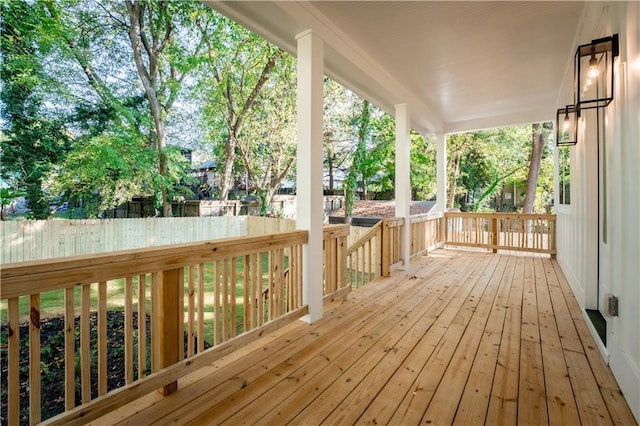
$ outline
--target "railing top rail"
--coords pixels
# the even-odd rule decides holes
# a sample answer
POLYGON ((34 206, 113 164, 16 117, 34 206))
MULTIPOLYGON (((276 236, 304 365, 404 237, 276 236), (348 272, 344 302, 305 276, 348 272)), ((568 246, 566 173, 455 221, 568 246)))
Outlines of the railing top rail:
POLYGON ((482 217, 493 218, 516 219, 541 219, 552 220, 556 218, 556 214, 538 214, 534 213, 530 214, 520 213, 487 213, 465 212, 446 212, 445 215, 447 217, 482 217))
POLYGON ((152 271, 161 271, 199 263, 212 261, 274 249, 304 244, 308 242, 308 233, 304 231, 294 231, 265 235, 223 239, 219 240, 140 249, 127 250, 109 253, 78 256, 63 258, 23 262, 3 265, 0 275, 2 283, 2 299, 17 297, 70 287, 77 285, 110 280, 152 271))
POLYGON ((333 225, 325 225, 323 228, 323 238, 324 240, 341 237, 348 236, 350 233, 350 224, 335 224, 333 225))
POLYGON ((410 216, 410 222, 412 223, 416 223, 429 220, 436 219, 444 217, 444 214, 441 212, 437 212, 435 213, 424 213, 410 216))
POLYGON ((382 226, 382 221, 379 221, 365 233, 358 238, 357 240, 350 244, 347 250, 347 256, 351 255, 355 251, 366 242, 372 239, 380 230, 382 226))
POLYGON ((385 218, 381 221, 383 222, 389 227, 396 227, 403 226, 404 224, 404 218, 402 217, 395 217, 391 218, 385 218))

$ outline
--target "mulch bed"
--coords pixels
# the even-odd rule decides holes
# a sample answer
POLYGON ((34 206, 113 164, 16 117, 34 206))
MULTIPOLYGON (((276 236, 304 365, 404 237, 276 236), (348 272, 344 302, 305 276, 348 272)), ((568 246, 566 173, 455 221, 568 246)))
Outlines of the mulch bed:
MULTIPOLYGON (((42 396, 41 409, 42 420, 52 417, 64 411, 64 317, 41 319, 41 392, 42 396)), ((124 386, 124 313, 120 311, 108 311, 107 316, 107 357, 108 391, 124 386)), ((28 424, 29 418, 29 386, 28 323, 20 325, 20 388, 21 424, 28 424)), ((7 371, 7 327, 4 323, 0 329, 0 424, 7 424, 7 371)), ((94 311, 91 315, 91 368, 92 398, 97 397, 97 315, 94 311)), ((80 339, 79 318, 75 319, 76 328, 75 399, 76 406, 81 403, 79 343, 80 339)), ((148 314, 146 320, 147 352, 150 347, 151 323, 148 314)), ((137 379, 137 344, 134 344, 134 379, 137 379)), ((133 322, 137 325, 137 313, 133 312, 133 322)), ((134 343, 137 339, 137 329, 134 329, 134 343)), ((146 371, 150 374, 150 365, 146 365, 146 371)))

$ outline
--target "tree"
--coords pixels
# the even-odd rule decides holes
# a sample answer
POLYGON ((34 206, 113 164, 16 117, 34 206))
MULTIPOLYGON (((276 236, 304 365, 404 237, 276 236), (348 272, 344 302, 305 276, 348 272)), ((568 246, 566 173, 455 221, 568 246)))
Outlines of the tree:
POLYGON ((73 150, 65 161, 60 162, 52 179, 56 190, 75 200, 99 198, 98 208, 112 208, 108 200, 127 201, 122 197, 136 195, 154 195, 163 206, 164 214, 170 214, 169 199, 187 177, 188 166, 167 145, 167 125, 170 113, 180 94, 181 83, 194 66, 193 56, 198 47, 188 29, 188 16, 193 7, 211 10, 192 2, 179 5, 131 2, 130 6, 145 16, 134 15, 133 27, 138 29, 139 51, 134 52, 131 36, 131 17, 125 3, 72 0, 38 1, 49 18, 42 30, 53 47, 47 52, 37 52, 47 66, 47 72, 55 82, 47 92, 48 104, 57 106, 56 116, 65 121, 73 134, 73 150), (117 178, 109 186, 95 179, 95 170, 103 170, 101 160, 112 157, 116 148, 123 159, 111 167, 109 176, 144 179, 122 185, 117 178), (160 104, 160 118, 156 107, 152 108, 139 73, 145 71, 156 92, 155 101, 160 104), (68 172, 76 167, 85 167, 70 177, 68 172), (135 57, 142 60, 143 70, 137 69, 135 57), (142 192, 134 194, 128 191, 138 187, 142 192), (83 155, 83 149, 92 152, 92 156, 83 155), (156 153, 150 156, 146 148, 150 148, 156 153), (159 141, 155 136, 165 134, 159 141), (160 133, 155 127, 160 122, 160 133))
POLYGON ((22 191, 15 191, 8 188, 0 188, 0 221, 5 221, 4 212, 5 207, 10 205, 16 198, 22 197, 26 195, 26 192, 22 191))
POLYGON ((291 56, 285 54, 272 71, 272 76, 267 84, 262 89, 258 100, 253 107, 253 112, 247 118, 243 131, 237 139, 240 157, 248 176, 248 184, 259 198, 261 203, 261 214, 266 215, 273 197, 284 179, 290 175, 296 158, 296 117, 295 62, 291 56))
POLYGON ((357 180, 358 176, 362 176, 362 180, 363 196, 366 196, 366 181, 364 175, 364 170, 367 152, 367 144, 369 137, 371 121, 371 114, 370 105, 367 100, 363 100, 361 110, 355 121, 355 125, 357 132, 357 143, 351 166, 344 182, 345 206, 345 223, 349 224, 351 221, 354 203, 354 197, 357 186, 357 180))
POLYGON ((49 215, 49 197, 43 190, 43 183, 52 166, 60 160, 68 148, 69 138, 62 122, 45 114, 43 106, 43 88, 49 83, 39 53, 47 48, 39 28, 48 27, 48 19, 40 3, 33 4, 19 0, 2 3, 1 44, 3 59, 1 67, 4 86, 1 94, 2 106, 2 115, 5 120, 5 136, 2 141, 2 173, 4 177, 12 176, 25 191, 33 219, 46 219, 49 215))
POLYGON ((526 160, 528 155, 526 141, 529 137, 530 131, 530 126, 516 126, 452 135, 447 138, 448 152, 448 207, 454 207, 457 198, 463 208, 470 208, 476 211, 483 208, 485 201, 491 196, 499 192, 505 183, 510 182, 516 184, 525 180, 523 173, 526 169, 526 160))
POLYGON ((435 198, 436 192, 436 175, 435 160, 436 152, 434 140, 424 138, 424 136, 413 133, 411 135, 410 162, 411 167, 410 174, 410 178, 412 190, 412 200, 431 200, 435 198))
POLYGON ((353 155, 353 148, 356 143, 356 138, 353 130, 354 114, 362 108, 357 103, 362 101, 354 94, 330 78, 325 77, 324 82, 323 140, 324 162, 328 177, 328 190, 333 192, 336 188, 335 179, 336 171, 347 173, 348 165, 353 155))
POLYGON ((447 139, 447 151, 448 155, 447 164, 447 180, 448 184, 447 193, 447 208, 453 208, 456 195, 460 193, 457 190, 458 177, 459 178, 461 171, 461 162, 474 140, 474 135, 469 133, 459 134, 450 135, 447 139))
POLYGON ((553 126, 549 121, 545 123, 534 123, 532 126, 532 146, 529 164, 529 169, 527 179, 527 183, 523 208, 524 213, 534 213, 534 206, 538 184, 538 180, 544 151, 544 147, 551 133, 553 126))
MULTIPOLYGON (((175 41, 176 21, 185 11, 185 6, 190 3, 158 2, 147 0, 125 0, 128 16, 128 33, 133 52, 133 56, 137 71, 148 101, 153 123, 151 138, 158 153, 158 171, 160 176, 168 178, 166 120, 176 99, 183 81, 193 66, 193 61, 189 61, 189 56, 196 55, 203 44, 202 40, 196 44, 195 51, 191 52, 175 41)), ((171 181, 161 182, 160 189, 164 216, 171 216, 171 203, 168 197, 171 181)))
POLYGON ((195 21, 200 33, 199 35, 206 48, 202 56, 203 68, 198 89, 203 96, 205 125, 212 140, 216 142, 219 161, 222 166, 219 199, 226 200, 234 184, 234 173, 240 142, 245 125, 255 112, 254 107, 259 103, 261 93, 271 78, 271 74, 284 56, 284 51, 269 44, 263 39, 232 21, 218 15, 208 15, 200 14, 195 21))

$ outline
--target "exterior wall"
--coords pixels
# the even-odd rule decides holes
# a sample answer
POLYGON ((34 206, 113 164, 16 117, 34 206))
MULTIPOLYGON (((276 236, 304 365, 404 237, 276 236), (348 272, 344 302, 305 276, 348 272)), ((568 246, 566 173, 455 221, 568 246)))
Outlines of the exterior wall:
MULTIPOLYGON (((556 198, 558 226, 558 259, 582 308, 595 309, 599 304, 601 312, 606 313, 605 294, 610 293, 619 298, 619 317, 604 316, 607 322, 607 346, 599 348, 609 362, 612 370, 636 418, 640 419, 640 163, 640 2, 626 2, 587 2, 579 32, 576 36, 575 46, 616 33, 620 35, 620 55, 615 64, 615 89, 613 102, 605 109, 600 110, 603 127, 600 131, 600 147, 598 147, 596 110, 584 111, 579 123, 579 144, 571 148, 571 205, 560 206, 556 198), (602 160, 598 165, 598 149, 602 160), (598 274, 601 288, 598 292, 598 274), (599 168, 602 179, 598 182, 599 168), (600 184, 600 201, 597 195, 600 184)), ((573 64, 568 69, 558 101, 558 108, 573 101, 573 64)))

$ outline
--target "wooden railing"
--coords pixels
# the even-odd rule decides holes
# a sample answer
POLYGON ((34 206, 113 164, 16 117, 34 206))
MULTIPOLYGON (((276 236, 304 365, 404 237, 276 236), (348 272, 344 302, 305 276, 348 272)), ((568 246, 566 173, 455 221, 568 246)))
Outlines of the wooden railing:
POLYGON ((445 214, 446 220, 446 245, 451 246, 474 247, 490 249, 494 251, 501 250, 506 250, 545 253, 555 256, 556 250, 555 240, 556 236, 556 216, 549 214, 533 214, 469 213, 449 212, 445 214))
POLYGON ((41 388, 48 376, 41 363, 42 351, 59 351, 55 358, 64 370, 64 386, 60 395, 47 397, 64 401, 63 413, 49 420, 53 425, 77 421, 87 422, 158 388, 165 394, 176 390, 178 378, 209 363, 262 333, 305 314, 308 310, 302 304, 302 247, 308 241, 305 230, 285 233, 180 245, 3 265, 1 273, 2 287, 2 309, 7 315, 7 395, 7 424, 36 423, 59 412, 40 411, 49 401, 41 401, 41 388), (41 346, 41 328, 46 325, 46 318, 64 315, 64 324, 59 328, 60 341, 41 346), (124 370, 124 386, 118 389, 110 382, 108 372, 113 369, 124 370), (118 343, 114 345, 112 324, 119 318, 125 333, 117 337, 118 343), (113 365, 113 352, 120 352, 122 365, 113 365), (28 335, 27 348, 21 347, 21 334, 28 335), (205 350, 213 345, 218 351, 205 350))
POLYGON ((444 243, 444 216, 441 213, 437 214, 424 214, 411 216, 410 221, 411 226, 410 231, 410 254, 412 258, 423 254, 436 248, 444 243))
POLYGON ((402 265, 403 261, 402 256, 402 242, 403 236, 404 218, 386 218, 382 220, 382 267, 382 277, 389 277, 392 269, 402 265))
POLYGON ((347 273, 348 281, 353 288, 357 288, 363 286, 377 277, 381 276, 382 270, 382 220, 372 227, 349 246, 346 253, 347 257, 347 273))
MULTIPOLYGON (((360 287, 380 276, 387 277, 393 268, 403 264, 402 255, 402 246, 404 222, 404 218, 386 218, 379 222, 350 245, 347 251, 347 275, 352 287, 360 287)), ((443 228, 444 219, 442 214, 431 215, 425 214, 412 216, 410 222, 410 254, 412 258, 430 251, 444 243, 443 228)))
POLYGON ((351 290, 351 286, 347 284, 347 240, 350 230, 349 225, 329 225, 324 227, 323 234, 323 267, 324 279, 323 292, 325 299, 336 299, 344 297, 351 290))

